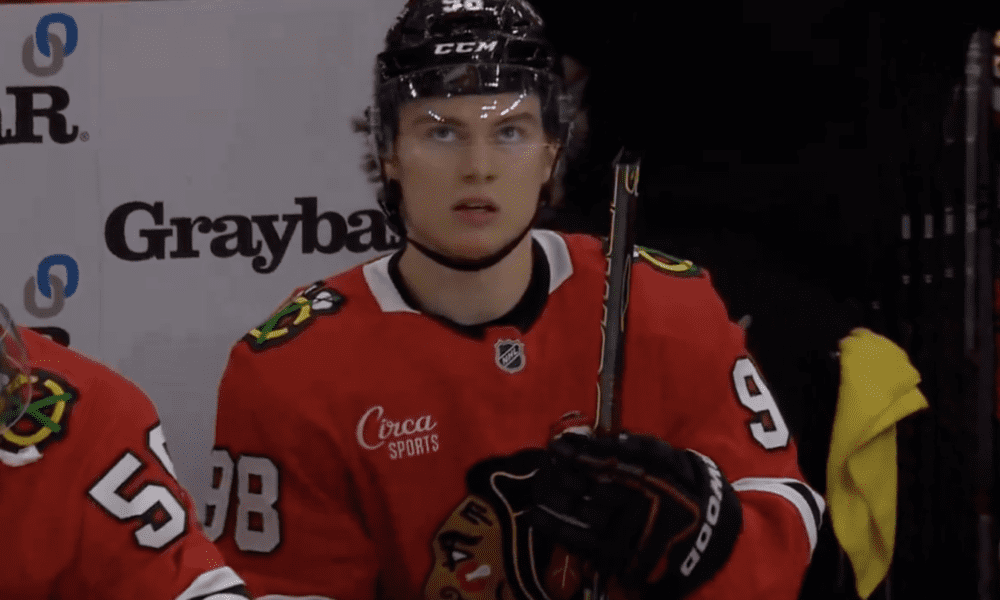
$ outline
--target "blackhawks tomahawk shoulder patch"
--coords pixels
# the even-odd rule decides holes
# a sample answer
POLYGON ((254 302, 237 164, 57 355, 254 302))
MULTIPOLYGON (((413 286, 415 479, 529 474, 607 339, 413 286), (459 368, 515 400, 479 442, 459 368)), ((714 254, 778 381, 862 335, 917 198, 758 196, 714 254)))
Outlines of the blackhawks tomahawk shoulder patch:
POLYGON ((337 291, 324 285, 324 281, 317 281, 296 296, 261 325, 249 331, 243 339, 253 351, 261 351, 280 345, 292 339, 307 328, 317 317, 337 313, 345 302, 345 297, 337 291))
MULTIPOLYGON (((16 454, 22 450, 34 446, 40 450, 65 436, 70 413, 78 397, 78 391, 63 379, 47 371, 36 369, 31 373, 32 398, 25 414, 7 431, 0 436, 0 450, 16 454)), ((15 389, 27 381, 22 374, 9 382, 8 387, 15 389)))
POLYGON ((642 260, 657 270, 672 275, 680 277, 698 277, 703 276, 704 271, 690 260, 681 259, 651 248, 640 246, 636 246, 633 255, 633 261, 642 260))

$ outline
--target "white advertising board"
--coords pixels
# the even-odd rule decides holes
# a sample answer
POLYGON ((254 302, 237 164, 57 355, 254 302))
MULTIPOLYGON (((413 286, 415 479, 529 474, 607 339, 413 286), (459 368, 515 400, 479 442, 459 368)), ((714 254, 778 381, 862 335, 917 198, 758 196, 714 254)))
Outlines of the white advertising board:
POLYGON ((213 440, 217 386, 232 344, 271 313, 293 288, 346 269, 384 251, 398 241, 386 232, 371 188, 359 166, 365 145, 349 124, 370 102, 374 58, 403 3, 399 0, 166 0, 155 2, 79 4, 4 5, 0 13, 0 176, 4 185, 0 225, 0 275, 6 283, 0 297, 19 323, 69 335, 69 345, 123 373, 149 394, 161 416, 179 479, 199 501, 208 482, 206 459, 213 440))

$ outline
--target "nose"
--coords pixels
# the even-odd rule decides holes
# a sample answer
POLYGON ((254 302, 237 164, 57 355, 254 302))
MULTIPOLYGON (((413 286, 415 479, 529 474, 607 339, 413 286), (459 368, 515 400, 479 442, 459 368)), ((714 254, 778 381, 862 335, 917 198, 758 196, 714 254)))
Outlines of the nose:
POLYGON ((464 180, 469 183, 491 182, 497 178, 499 165, 496 147, 488 140, 477 138, 469 143, 465 148, 462 170, 464 180))

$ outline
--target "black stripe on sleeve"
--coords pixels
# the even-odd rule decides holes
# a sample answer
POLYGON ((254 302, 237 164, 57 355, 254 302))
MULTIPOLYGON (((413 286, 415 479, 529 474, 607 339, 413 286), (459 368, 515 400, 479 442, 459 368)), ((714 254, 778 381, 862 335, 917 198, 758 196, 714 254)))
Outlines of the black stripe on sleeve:
POLYGON ((822 512, 813 495, 809 488, 803 482, 784 482, 784 484, 796 491, 805 499, 812 513, 816 525, 817 531, 822 527, 822 512))

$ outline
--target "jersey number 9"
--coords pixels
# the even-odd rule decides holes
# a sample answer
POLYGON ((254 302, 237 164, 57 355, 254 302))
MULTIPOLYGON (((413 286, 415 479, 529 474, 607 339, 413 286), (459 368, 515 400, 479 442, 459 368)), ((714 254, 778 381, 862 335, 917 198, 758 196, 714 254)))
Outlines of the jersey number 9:
POLYGON ((735 392, 740 403, 754 413, 754 417, 749 424, 750 434, 761 446, 768 450, 786 447, 789 441, 790 432, 771 393, 753 362, 745 357, 737 360, 733 369, 732 376, 735 392))

